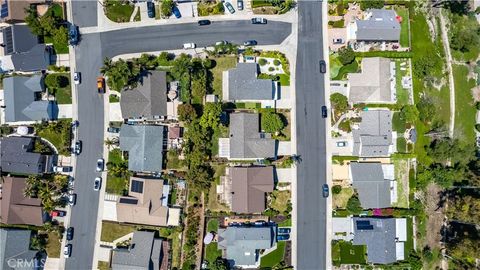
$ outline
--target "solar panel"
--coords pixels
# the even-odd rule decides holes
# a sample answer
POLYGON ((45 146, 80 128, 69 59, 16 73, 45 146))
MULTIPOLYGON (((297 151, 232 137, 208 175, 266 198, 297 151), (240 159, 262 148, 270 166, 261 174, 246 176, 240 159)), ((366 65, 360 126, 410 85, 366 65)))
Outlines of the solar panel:
POLYGON ((5 53, 7 54, 11 54, 13 51, 14 50, 13 45, 13 34, 12 32, 13 26, 9 26, 11 27, 4 28, 3 31, 3 44, 5 44, 5 53))
POLYGON ((125 198, 121 198, 119 201, 120 203, 129 204, 137 204, 138 200, 136 199, 125 198))
POLYGON ((0 17, 3 18, 8 17, 9 12, 8 11, 8 3, 6 0, 1 6, 0 13, 0 17))
POLYGON ((132 192, 143 193, 143 182, 141 181, 132 180, 131 186, 131 190, 132 192))
POLYGON ((357 220, 356 223, 358 231, 359 230, 373 230, 373 225, 370 224, 370 221, 366 220, 368 221, 357 220))

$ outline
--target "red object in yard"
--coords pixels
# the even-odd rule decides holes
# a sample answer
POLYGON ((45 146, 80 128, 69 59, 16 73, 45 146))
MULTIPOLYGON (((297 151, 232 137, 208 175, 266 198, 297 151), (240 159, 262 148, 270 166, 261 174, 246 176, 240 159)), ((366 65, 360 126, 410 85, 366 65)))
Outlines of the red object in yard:
POLYGON ((51 211, 51 213, 50 213, 52 217, 61 217, 65 216, 65 211, 53 210, 55 211, 51 211))
POLYGON ((399 23, 400 23, 404 20, 403 19, 402 17, 397 15, 396 18, 399 23))

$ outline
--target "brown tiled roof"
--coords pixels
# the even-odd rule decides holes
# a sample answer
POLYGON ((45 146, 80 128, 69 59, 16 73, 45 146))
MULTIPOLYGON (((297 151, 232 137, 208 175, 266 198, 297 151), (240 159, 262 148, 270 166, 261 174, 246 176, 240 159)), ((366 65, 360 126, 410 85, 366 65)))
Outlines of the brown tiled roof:
POLYGON ((171 139, 176 139, 181 138, 182 133, 181 135, 182 128, 177 126, 175 127, 170 126, 168 129, 168 138, 171 139))
POLYGON ((117 204, 117 218, 119 222, 132 223, 159 226, 167 226, 168 207, 162 205, 163 187, 163 180, 161 179, 148 178, 144 177, 130 177, 130 188, 128 196, 123 196, 118 199, 117 204), (143 182, 142 192, 136 192, 132 191, 132 181, 143 182))
POLYGON ((28 198, 24 197, 23 192, 26 186, 26 178, 5 177, 2 189, 2 197, 0 201, 1 215, 0 222, 7 224, 26 224, 39 226, 43 224, 43 209, 41 205, 41 200, 36 198, 28 198))
POLYGON ((2 19, 2 21, 7 22, 21 22, 25 20, 26 14, 25 9, 27 9, 33 4, 40 4, 45 3, 45 0, 1 0, 0 3, 2 5, 6 2, 7 2, 8 8, 8 16, 2 19))
POLYGON ((265 193, 268 192, 272 192, 274 187, 273 167, 236 167, 230 168, 230 176, 232 179, 232 211, 239 213, 258 213, 264 211, 266 202, 265 193))

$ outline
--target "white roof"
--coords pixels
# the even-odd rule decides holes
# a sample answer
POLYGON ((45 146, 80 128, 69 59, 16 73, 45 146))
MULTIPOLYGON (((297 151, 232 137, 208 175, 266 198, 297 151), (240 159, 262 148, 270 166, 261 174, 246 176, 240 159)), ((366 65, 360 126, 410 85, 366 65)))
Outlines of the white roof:
POLYGON ((181 209, 177 208, 170 208, 169 207, 168 212, 167 226, 178 226, 180 221, 180 219, 181 209))
POLYGON ((384 179, 393 180, 395 179, 394 168, 394 164, 382 164, 382 170, 384 175, 384 179))
POLYGON ((403 241, 403 242, 407 240, 407 222, 406 218, 397 218, 395 219, 396 225, 396 237, 398 240, 396 241, 403 241))
POLYGON ((397 242, 396 245, 396 260, 403 260, 405 259, 404 248, 404 242, 397 242))
POLYGON ((354 231, 352 219, 348 217, 333 217, 332 220, 332 238, 335 240, 342 240, 349 241, 353 239, 353 229, 354 231))

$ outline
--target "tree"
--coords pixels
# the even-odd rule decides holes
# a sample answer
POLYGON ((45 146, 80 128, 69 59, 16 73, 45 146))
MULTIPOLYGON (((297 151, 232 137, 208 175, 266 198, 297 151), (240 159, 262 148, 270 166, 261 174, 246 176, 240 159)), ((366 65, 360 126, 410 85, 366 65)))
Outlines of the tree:
POLYGON ((406 121, 408 123, 413 123, 418 119, 419 115, 419 113, 417 109, 418 108, 413 105, 407 105, 403 106, 400 113, 400 117, 406 121))
POLYGON ((268 110, 269 111, 262 112, 261 115, 261 124, 262 128, 265 132, 272 133, 278 132, 282 130, 284 128, 284 124, 282 120, 278 114, 272 111, 268 110))
POLYGON ((213 61, 212 59, 207 58, 203 60, 203 67, 206 69, 210 69, 214 67, 215 67, 216 63, 214 59, 213 61))
POLYGON ((36 8, 32 7, 29 8, 25 10, 27 15, 25 18, 25 21, 27 25, 30 29, 32 33, 33 34, 38 36, 43 35, 43 29, 41 25, 40 24, 37 11, 36 12, 36 8))
POLYGON ((332 188, 332 193, 335 194, 340 194, 342 190, 342 187, 339 185, 334 185, 332 188))
POLYGON ((61 77, 56 74, 47 74, 47 75, 45 78, 45 85, 49 88, 57 89, 60 88, 61 82, 61 77))
POLYGON ((452 49, 465 53, 473 50, 480 46, 480 40, 478 23, 476 21, 475 17, 472 17, 455 14, 456 15, 452 15, 452 23, 450 39, 450 45, 452 49))
POLYGON ((210 265, 208 265, 208 269, 211 270, 227 270, 229 269, 229 265, 227 261, 227 260, 224 259, 220 257, 219 257, 210 265))
POLYGON ((204 106, 204 110, 202 115, 200 119, 200 124, 204 129, 210 128, 215 130, 218 126, 220 119, 220 118, 222 111, 222 104, 220 103, 208 103, 204 106))
POLYGON ((110 149, 112 146, 117 145, 118 145, 119 142, 118 139, 113 139, 107 138, 104 142, 108 149, 110 149))
POLYGON ((381 9, 384 7, 385 3, 385 1, 383 0, 370 0, 366 1, 361 1, 360 4, 361 9, 365 11, 365 10, 370 9, 381 9))
POLYGON ((345 113, 348 109, 348 98, 345 96, 339 93, 335 93, 330 96, 330 100, 333 107, 336 113, 342 114, 345 113))
POLYGON ((207 87, 206 76, 205 72, 201 72, 194 75, 191 81, 191 89, 192 95, 193 97, 197 97, 198 99, 203 100, 203 99, 206 94, 207 87))
POLYGON ((172 0, 163 0, 161 3, 161 15, 164 17, 170 17, 172 15, 172 11, 175 4, 174 3, 172 0))
POLYGON ((435 106, 431 100, 425 97, 422 97, 418 103, 416 105, 419 115, 420 120, 425 123, 431 122, 436 113, 436 109, 435 106))
POLYGON ((162 52, 157 58, 156 60, 158 65, 161 66, 170 66, 173 59, 172 54, 170 54, 167 52, 162 52))
POLYGON ((449 199, 449 204, 447 209, 447 213, 450 219, 462 222, 478 224, 480 223, 480 201, 478 197, 467 194, 463 194, 458 192, 452 197, 454 198, 449 199))
POLYGON ((444 164, 449 162, 453 165, 459 164, 460 165, 465 165, 475 158, 475 149, 472 145, 463 143, 459 140, 443 139, 435 139, 426 150, 428 155, 432 158, 435 163, 444 164))
POLYGON ((351 214, 356 215, 360 214, 363 210, 360 201, 357 196, 356 194, 351 197, 348 200, 346 208, 351 214))
POLYGON ((355 54, 352 48, 348 46, 347 46, 340 48, 338 51, 338 58, 342 65, 347 65, 352 63, 355 59, 355 54))
POLYGON ((58 46, 67 45, 68 43, 68 31, 66 27, 61 26, 53 30, 52 31, 53 40, 53 44, 58 46))
POLYGON ((185 103, 187 104, 180 104, 178 107, 178 113, 179 121, 183 121, 189 123, 193 121, 193 120, 197 118, 197 114, 195 109, 191 104, 185 103))

